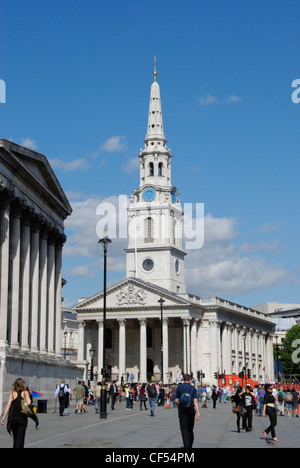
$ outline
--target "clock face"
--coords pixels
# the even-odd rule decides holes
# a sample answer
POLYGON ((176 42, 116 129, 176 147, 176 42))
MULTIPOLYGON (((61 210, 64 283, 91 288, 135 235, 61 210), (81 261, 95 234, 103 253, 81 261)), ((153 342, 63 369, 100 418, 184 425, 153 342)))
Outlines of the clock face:
POLYGON ((152 188, 146 188, 143 192, 143 194, 142 195, 145 202, 150 202, 154 200, 156 195, 156 193, 154 189, 152 188))

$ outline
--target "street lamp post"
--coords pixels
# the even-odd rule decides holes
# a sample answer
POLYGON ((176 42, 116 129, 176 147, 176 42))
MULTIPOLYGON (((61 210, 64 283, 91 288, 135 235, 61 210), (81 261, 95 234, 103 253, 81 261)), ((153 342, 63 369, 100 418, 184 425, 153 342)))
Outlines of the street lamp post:
POLYGON ((94 347, 92 346, 94 345, 92 345, 89 351, 90 356, 91 360, 91 366, 90 379, 91 383, 94 379, 94 375, 93 371, 94 365, 94 359, 96 351, 94 347))
POLYGON ((64 359, 66 359, 67 349, 67 339, 68 333, 66 329, 64 332, 64 359))
POLYGON ((107 376, 106 355, 106 291, 107 269, 107 255, 108 245, 112 242, 107 236, 107 231, 104 231, 104 238, 100 239, 98 243, 102 244, 103 248, 104 256, 104 276, 103 299, 103 366, 101 371, 102 375, 102 383, 100 405, 100 419, 107 419, 107 389, 106 380, 107 376))
POLYGON ((163 339, 163 305, 165 302, 165 300, 161 297, 158 302, 160 304, 161 314, 161 378, 162 382, 161 397, 161 402, 163 406, 164 404, 164 366, 163 339))

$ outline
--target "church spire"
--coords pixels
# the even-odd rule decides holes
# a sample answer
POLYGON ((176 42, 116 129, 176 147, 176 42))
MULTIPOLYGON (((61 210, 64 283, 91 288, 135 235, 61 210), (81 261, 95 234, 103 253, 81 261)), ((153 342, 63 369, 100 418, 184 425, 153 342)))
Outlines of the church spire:
POLYGON ((156 56, 154 56, 154 74, 153 72, 154 78, 155 83, 157 81, 157 77, 156 62, 156 56))
POLYGON ((163 124, 161 103, 160 92, 160 88, 157 82, 156 55, 154 58, 154 82, 152 83, 150 95, 149 113, 148 122, 147 133, 145 141, 147 142, 151 141, 157 143, 157 141, 166 142, 163 128, 163 124))

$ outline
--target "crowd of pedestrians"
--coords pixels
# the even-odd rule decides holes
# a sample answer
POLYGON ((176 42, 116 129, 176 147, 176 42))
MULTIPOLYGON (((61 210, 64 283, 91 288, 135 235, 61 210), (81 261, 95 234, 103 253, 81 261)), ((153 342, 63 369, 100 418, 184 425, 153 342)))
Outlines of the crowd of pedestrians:
MULTIPOLYGON (((267 442, 269 433, 273 441, 278 442, 276 432, 277 416, 300 417, 300 396, 294 387, 284 390, 271 384, 257 385, 252 389, 248 384, 244 389, 240 386, 232 389, 228 386, 196 385, 189 374, 185 374, 177 381, 167 385, 154 381, 147 383, 134 383, 133 379, 126 383, 119 384, 114 380, 107 385, 107 402, 113 410, 124 401, 126 405, 126 410, 131 411, 135 408, 141 411, 149 411, 150 416, 154 418, 157 405, 169 408, 177 408, 179 422, 184 448, 192 448, 194 439, 194 421, 200 419, 200 408, 206 410, 210 405, 214 411, 221 404, 232 403, 232 410, 236 416, 237 433, 253 431, 254 416, 269 418, 269 424, 263 432, 263 436, 267 442)), ((15 449, 24 447, 25 436, 29 414, 38 426, 38 420, 33 410, 32 403, 32 395, 21 378, 15 382, 1 422, 3 426, 7 420, 7 428, 13 436, 15 449), (24 404, 31 408, 31 412, 24 414, 24 404)), ((101 391, 102 387, 101 381, 94 385, 86 385, 86 381, 79 381, 73 389, 62 379, 55 392, 54 398, 59 407, 59 417, 69 414, 70 401, 75 398, 75 414, 82 414, 86 412, 88 406, 95 408, 96 413, 100 412, 101 391)))

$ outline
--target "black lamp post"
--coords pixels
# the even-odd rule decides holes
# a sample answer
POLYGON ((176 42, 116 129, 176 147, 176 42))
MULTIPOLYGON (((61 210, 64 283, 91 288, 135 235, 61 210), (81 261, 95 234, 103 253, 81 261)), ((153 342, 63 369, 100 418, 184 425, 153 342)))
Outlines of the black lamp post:
POLYGON ((94 375, 93 371, 94 367, 94 359, 96 351, 94 347, 92 346, 94 345, 92 345, 89 351, 90 356, 91 360, 91 365, 90 380, 93 381, 94 379, 94 375))
POLYGON ((107 389, 106 380, 107 376, 106 355, 106 291, 107 269, 107 255, 108 245, 112 242, 107 236, 107 231, 104 231, 104 238, 100 239, 98 243, 102 244, 103 248, 104 256, 104 276, 103 299, 103 366, 101 371, 102 377, 102 383, 100 405, 100 419, 107 419, 107 389))
POLYGON ((163 305, 165 302, 165 300, 161 297, 158 301, 159 305, 160 303, 161 315, 161 378, 162 382, 161 397, 161 404, 164 405, 164 367, 163 348, 163 305))
POLYGON ((66 359, 67 347, 67 337, 68 333, 66 329, 64 332, 64 359, 66 359))

